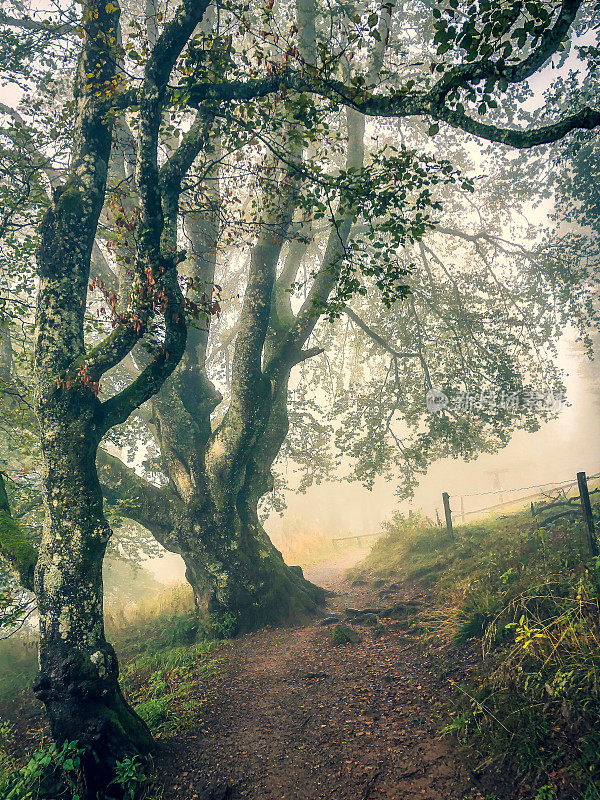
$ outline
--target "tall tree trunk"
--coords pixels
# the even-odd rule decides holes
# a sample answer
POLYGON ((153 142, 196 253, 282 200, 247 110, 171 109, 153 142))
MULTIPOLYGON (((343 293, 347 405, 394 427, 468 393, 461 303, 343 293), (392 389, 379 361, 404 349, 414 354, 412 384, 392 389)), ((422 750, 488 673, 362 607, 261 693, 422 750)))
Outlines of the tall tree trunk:
POLYGON ((95 398, 86 397, 79 387, 66 391, 63 399, 54 398, 50 404, 40 397, 37 407, 42 433, 42 450, 44 462, 43 486, 45 513, 43 537, 36 568, 35 584, 40 620, 40 675, 35 687, 36 695, 45 703, 54 737, 58 742, 77 740, 86 750, 85 774, 90 796, 106 788, 105 775, 99 775, 98 763, 105 765, 103 771, 123 756, 147 752, 151 745, 151 735, 145 723, 127 706, 118 683, 118 663, 112 646, 106 641, 103 620, 102 562, 111 531, 103 515, 102 496, 95 466, 97 440, 94 435, 94 417, 97 411, 95 398))
MULTIPOLYGON (((204 392, 195 384, 194 402, 183 403, 182 397, 190 397, 189 380, 199 377, 194 370, 188 380, 183 363, 154 405, 160 421, 158 434, 164 463, 171 478, 170 484, 162 489, 149 484, 119 460, 101 451, 99 455, 100 473, 105 496, 109 502, 118 502, 122 512, 146 527, 166 549, 181 556, 186 566, 186 577, 193 590, 197 607, 201 612, 228 614, 236 620, 238 631, 254 628, 264 624, 297 621, 314 614, 324 599, 324 591, 303 578, 300 568, 287 565, 262 528, 257 513, 257 501, 270 487, 271 473, 260 472, 250 460, 240 470, 247 478, 239 486, 232 499, 226 490, 212 494, 206 477, 202 453, 210 432, 196 422, 196 417, 209 416, 218 399, 209 383, 204 383, 204 392)), ((272 442, 283 433, 280 428, 272 442)))
MULTIPOLYGON (((279 189, 266 198, 262 229, 251 255, 249 274, 235 342, 229 407, 221 423, 211 431, 211 413, 221 400, 205 373, 206 334, 189 336, 186 354, 170 382, 153 402, 163 465, 171 483, 165 492, 148 486, 124 466, 117 467, 118 481, 106 475, 106 492, 126 504, 132 485, 141 501, 130 504, 129 514, 150 529, 166 548, 182 555, 199 609, 233 613, 241 629, 296 618, 315 612, 324 599, 324 591, 304 579, 300 568, 287 566, 261 526, 257 509, 261 497, 272 488, 271 468, 288 431, 287 400, 289 375, 295 365, 321 351, 317 348, 303 350, 317 323, 316 304, 325 301, 335 286, 338 262, 342 258, 352 225, 352 215, 338 217, 308 297, 297 315, 292 312, 289 293, 305 252, 311 223, 303 217, 295 224, 302 148, 282 131, 281 147, 287 154, 286 164, 274 159, 279 189), (176 498, 168 513, 168 522, 152 520, 147 508, 158 506, 158 495, 176 498), (277 268, 284 243, 290 241, 287 263, 276 282, 277 268)), ((196 275, 205 284, 212 283, 218 235, 215 222, 198 220, 190 235, 197 256, 196 275)), ((347 168, 361 169, 364 155, 364 116, 347 110, 348 135, 347 168)), ((315 60, 314 0, 302 0, 297 7, 304 59, 311 64, 315 60)), ((387 5, 380 24, 381 42, 373 57, 372 80, 379 72, 391 9, 387 5)), ((208 182, 210 193, 218 206, 218 180, 213 174, 208 182)))
MULTIPOLYGON (((106 641, 103 623, 102 562, 111 531, 103 515, 102 497, 95 466, 96 451, 108 421, 87 372, 83 326, 92 248, 104 196, 112 133, 101 104, 81 93, 79 99, 73 154, 74 168, 43 220, 37 257, 40 280, 36 314, 34 374, 34 404, 40 427, 45 517, 34 583, 40 619, 40 673, 34 689, 47 708, 53 736, 58 743, 77 740, 85 750, 82 764, 87 797, 105 796, 117 761, 128 754, 149 752, 152 737, 146 725, 126 704, 118 683, 118 663, 113 649, 106 641)), ((81 81, 94 68, 103 76, 112 69, 105 54, 98 54, 95 43, 100 34, 91 24, 89 47, 84 48, 79 67, 81 81)), ((115 21, 106 8, 95 17, 102 29, 114 30, 115 21)))
MULTIPOLYGON (((55 741, 77 740, 84 749, 82 764, 86 798, 108 797, 116 762, 128 755, 148 753, 153 740, 146 725, 125 702, 118 681, 118 664, 114 650, 106 641, 103 622, 102 562, 111 531, 104 516, 102 496, 96 468, 97 447, 104 434, 155 393, 171 373, 185 350, 186 330, 176 269, 176 241, 163 223, 157 163, 158 132, 163 98, 171 69, 206 7, 206 3, 186 4, 160 37, 149 59, 141 96, 138 144, 137 185, 141 207, 134 281, 137 289, 116 327, 97 347, 85 352, 84 323, 92 250, 105 195, 113 129, 107 85, 111 85, 117 69, 114 50, 119 14, 118 3, 83 3, 82 45, 74 86, 76 112, 70 168, 64 185, 57 188, 41 225, 37 258, 39 282, 35 324, 34 403, 41 434, 45 518, 34 580, 40 620, 40 671, 35 693, 45 703, 55 741), (154 306, 145 301, 153 284, 164 299, 164 346, 134 381, 103 403, 98 400, 99 379, 131 351, 152 315, 154 306)), ((174 216, 182 177, 203 142, 197 127, 192 126, 184 152, 169 162, 168 196, 174 216)))

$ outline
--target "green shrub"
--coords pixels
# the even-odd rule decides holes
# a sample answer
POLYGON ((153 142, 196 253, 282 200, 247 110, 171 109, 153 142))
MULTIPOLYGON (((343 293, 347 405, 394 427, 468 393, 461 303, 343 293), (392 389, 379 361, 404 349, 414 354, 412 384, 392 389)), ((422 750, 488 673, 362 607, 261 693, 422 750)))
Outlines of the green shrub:
POLYGON ((201 625, 201 633, 207 639, 211 639, 220 640, 232 638, 236 633, 238 628, 238 622, 236 616, 227 612, 225 613, 212 613, 202 620, 201 625))
POLYGON ((19 769, 7 770, 7 764, 3 763, 3 773, 0 777, 0 797, 4 800, 56 800, 62 798, 73 800, 81 800, 78 789, 80 760, 83 753, 77 742, 66 742, 59 748, 53 743, 42 749, 33 753, 25 765, 19 769))
POLYGON ((166 697, 152 698, 137 704, 134 708, 136 712, 146 723, 151 730, 155 730, 168 719, 170 707, 170 697, 166 697))
POLYGON ((115 777, 111 783, 121 786, 125 800, 134 800, 143 784, 145 784, 147 777, 144 771, 144 765, 142 761, 139 757, 135 756, 132 758, 128 757, 121 761, 117 761, 115 770, 116 774, 115 777))
POLYGON ((355 644, 360 643, 361 639, 358 633, 348 626, 342 623, 337 623, 332 629, 330 633, 330 637, 333 644, 336 645, 355 644))

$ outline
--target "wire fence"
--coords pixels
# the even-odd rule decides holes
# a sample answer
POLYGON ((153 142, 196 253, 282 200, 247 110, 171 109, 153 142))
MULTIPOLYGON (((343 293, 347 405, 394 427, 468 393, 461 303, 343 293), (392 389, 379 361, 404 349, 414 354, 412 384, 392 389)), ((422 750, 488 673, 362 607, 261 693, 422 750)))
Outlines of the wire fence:
MULTIPOLYGON (((455 495, 451 495, 454 501, 458 501, 460 508, 453 508, 453 513, 463 522, 478 515, 484 516, 490 512, 500 510, 507 510, 524 502, 544 499, 549 501, 568 497, 569 493, 577 488, 578 484, 577 478, 573 479, 511 488, 499 488, 485 491, 455 495), (465 501, 469 498, 483 497, 491 495, 497 497, 497 502, 472 509, 467 509, 465 501), (529 493, 517 495, 523 492, 529 493)), ((600 473, 587 476, 588 481, 600 479, 600 473)))
MULTIPOLYGON (((600 495, 600 485, 588 490, 587 483, 600 480, 600 472, 592 475, 579 474, 576 478, 517 487, 494 489, 469 493, 456 494, 442 493, 442 501, 446 527, 451 531, 453 520, 464 523, 478 516, 485 516, 494 511, 504 511, 512 514, 525 503, 530 502, 532 514, 540 515, 541 523, 548 524, 562 517, 586 512, 582 505, 582 489, 579 476, 583 476, 588 505, 590 495, 600 495), (497 502, 471 509, 465 507, 466 499, 490 496, 497 498, 497 502), (559 513, 541 519, 541 514, 553 509, 561 509, 559 513)), ((331 541, 333 545, 354 542, 359 546, 364 540, 375 539, 382 535, 382 530, 372 532, 333 537, 331 541)), ((587 513, 591 551, 596 549, 591 507, 587 513)), ((436 515, 438 525, 444 525, 437 508, 436 515)))
MULTIPOLYGON (((600 555, 591 496, 600 493, 600 485, 590 489, 588 482, 598 481, 600 474, 588 476, 581 470, 574 479, 509 489, 498 488, 490 491, 459 495, 460 509, 460 521, 465 524, 467 516, 484 515, 493 511, 502 510, 508 513, 516 511, 525 502, 529 501, 531 505, 531 513, 537 525, 545 526, 564 518, 580 516, 584 522, 589 553, 593 557, 600 555), (471 510, 465 510, 465 497, 479 497, 486 495, 498 495, 499 502, 471 510), (518 497, 507 497, 523 491, 531 493, 518 497), (546 514, 554 509, 554 514, 546 514), (537 490, 531 494, 532 488, 537 490)), ((446 526, 449 536, 453 537, 453 523, 449 492, 442 492, 442 501, 446 526)), ((437 522, 441 525, 439 512, 436 508, 437 522)))

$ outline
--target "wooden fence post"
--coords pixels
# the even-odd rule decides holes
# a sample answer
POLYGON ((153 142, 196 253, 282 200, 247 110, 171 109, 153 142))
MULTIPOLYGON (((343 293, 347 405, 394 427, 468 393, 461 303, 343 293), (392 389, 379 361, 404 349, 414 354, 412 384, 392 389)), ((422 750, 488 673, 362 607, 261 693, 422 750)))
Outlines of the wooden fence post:
POLYGON ((448 492, 443 492, 442 496, 444 508, 446 527, 449 534, 451 537, 453 534, 452 523, 452 519, 448 492))
POLYGON ((589 550, 591 556, 598 556, 598 546, 596 537, 591 505, 589 495, 586 475, 584 471, 577 473, 577 479, 584 519, 586 523, 588 544, 589 550))

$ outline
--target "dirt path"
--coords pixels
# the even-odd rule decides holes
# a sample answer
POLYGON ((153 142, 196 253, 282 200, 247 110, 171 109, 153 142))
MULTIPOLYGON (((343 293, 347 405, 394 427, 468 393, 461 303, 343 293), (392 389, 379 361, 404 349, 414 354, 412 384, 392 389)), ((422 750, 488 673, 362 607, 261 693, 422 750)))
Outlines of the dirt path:
MULTIPOLYGON (((440 711, 449 691, 446 680, 439 675, 434 656, 423 652, 422 646, 396 623, 385 621, 385 631, 375 638, 372 627, 354 626, 363 638, 361 644, 333 647, 329 638, 329 628, 317 621, 309 626, 289 629, 266 629, 226 644, 219 655, 224 659, 220 672, 205 683, 203 701, 194 735, 164 742, 158 766, 165 780, 165 798, 181 800, 240 798, 255 800, 460 800, 479 796, 466 768, 438 734, 440 711)), ((352 562, 346 557, 306 571, 307 577, 338 593, 328 604, 331 615, 349 606, 360 608, 411 599, 409 589, 394 588, 383 600, 365 586, 352 586, 342 575, 352 562)))

